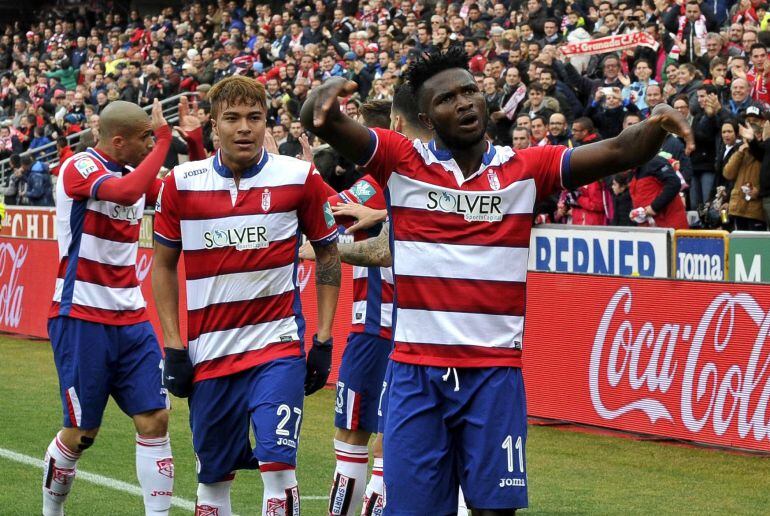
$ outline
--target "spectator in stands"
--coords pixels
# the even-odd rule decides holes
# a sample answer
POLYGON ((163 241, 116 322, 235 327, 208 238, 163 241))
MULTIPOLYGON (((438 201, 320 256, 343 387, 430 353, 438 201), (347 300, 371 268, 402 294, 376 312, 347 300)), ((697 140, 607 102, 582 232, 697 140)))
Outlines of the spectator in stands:
POLYGON ((26 183, 23 195, 23 204, 34 206, 53 206, 52 183, 48 166, 29 155, 24 155, 21 159, 21 165, 25 172, 25 179, 26 183))
POLYGON ((747 112, 746 122, 740 126, 740 132, 743 142, 738 150, 730 157, 723 170, 724 177, 734 185, 730 194, 729 206, 728 211, 732 221, 734 229, 748 231, 765 231, 767 227, 760 190, 760 175, 761 159, 757 159, 756 155, 762 152, 762 142, 766 137, 770 139, 770 124, 766 124, 764 130, 760 127, 758 117, 752 113, 747 112))
POLYGON ((512 131, 512 137, 513 149, 517 150, 521 150, 530 147, 532 136, 530 130, 526 127, 516 126, 512 131))
POLYGON ((573 122, 572 127, 572 134, 574 146, 578 146, 588 144, 602 139, 596 131, 593 121, 587 117, 580 117, 573 122))
POLYGON ((547 138, 550 145, 565 145, 569 147, 574 147, 573 142, 568 130, 567 120, 564 114, 560 113, 555 113, 550 116, 548 124, 548 131, 547 138))
POLYGON ((625 106, 623 102, 620 88, 616 87, 602 88, 596 90, 593 101, 586 111, 586 116, 592 119, 596 128, 603 139, 612 138, 616 136, 621 132, 625 115, 629 113, 638 113, 639 111, 635 104, 629 102, 625 106))
POLYGON ((23 192, 23 186, 26 182, 26 171, 21 164, 21 158, 19 154, 12 154, 9 159, 9 161, 11 172, 7 185, 4 191, 4 203, 7 205, 16 205, 21 204, 19 194, 23 192))
POLYGON ((609 224, 615 226, 633 226, 637 224, 629 216, 633 208, 632 200, 629 189, 629 178, 628 174, 616 174, 611 181, 613 209, 612 212, 612 217, 609 224))

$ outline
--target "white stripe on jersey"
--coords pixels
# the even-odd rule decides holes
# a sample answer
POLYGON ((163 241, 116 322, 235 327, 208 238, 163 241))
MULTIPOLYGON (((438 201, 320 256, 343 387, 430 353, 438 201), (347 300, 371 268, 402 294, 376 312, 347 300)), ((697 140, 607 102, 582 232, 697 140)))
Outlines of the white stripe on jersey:
MULTIPOLYGON (((251 177, 245 177, 240 180, 238 190, 242 191, 254 188, 268 188, 292 185, 304 185, 307 179, 310 164, 286 156, 269 154, 268 160, 259 173, 251 177)), ((178 191, 230 191, 232 179, 223 177, 216 172, 213 165, 214 159, 213 156, 205 160, 185 163, 176 167, 174 180, 178 191), (206 169, 206 173, 198 174, 187 174, 191 171, 206 169)))
POLYGON ((500 210, 502 215, 515 214, 530 214, 536 199, 536 185, 534 179, 527 179, 515 182, 503 189, 495 191, 485 190, 481 191, 459 190, 427 183, 395 173, 390 176, 388 183, 388 191, 390 195, 391 206, 428 210, 428 192, 434 192, 438 195, 445 191, 447 195, 460 194, 472 198, 480 196, 489 197, 493 195, 501 198, 500 210))
POLYGON ((207 249, 204 234, 209 232, 260 226, 268 228, 266 238, 271 242, 288 239, 296 235, 298 228, 298 220, 296 210, 264 214, 253 214, 242 216, 236 216, 212 219, 195 220, 185 219, 180 221, 181 232, 184 236, 183 243, 183 250, 188 251, 194 250, 207 249))
POLYGON ((89 234, 83 233, 81 237, 81 241, 79 253, 79 257, 90 260, 109 265, 122 266, 135 266, 138 247, 138 242, 130 243, 126 243, 107 240, 89 234))
MULTIPOLYGON (((366 322, 367 308, 367 300, 353 302, 352 307, 352 324, 363 324, 366 322)), ((380 327, 392 327, 392 319, 393 303, 381 303, 380 308, 380 327)))
POLYGON ((518 264, 527 262, 529 249, 508 247, 484 246, 482 253, 479 246, 454 244, 443 244, 395 240, 395 254, 397 258, 397 275, 483 280, 523 282, 526 278, 526 267, 519 267, 518 264))
POLYGON ((228 330, 217 331, 204 334, 189 342, 190 359, 194 365, 217 358, 262 349, 271 343, 280 342, 281 338, 285 337, 295 341, 299 339, 298 329, 294 316, 282 319, 228 330))
MULTIPOLYGON (((352 428, 353 419, 353 415, 357 393, 348 387, 347 391, 346 410, 346 428, 352 428)), ((343 451, 336 451, 337 454, 344 456, 352 456, 347 453, 343 451)), ((359 458, 355 455, 352 455, 353 458, 359 458)), ((368 453, 367 456, 368 459, 368 453)))
POLYGON ((240 273, 226 274, 198 279, 188 279, 186 283, 188 310, 196 310, 215 304, 230 302, 243 301, 285 293, 294 289, 293 279, 294 263, 283 267, 240 273))
MULTIPOLYGON (((124 288, 113 288, 76 280, 74 285, 73 300, 74 304, 104 309, 133 311, 146 306, 140 287, 124 288)), ((57 303, 61 301, 64 279, 57 278, 53 300, 57 303)))
POLYGON ((364 279, 368 278, 368 269, 367 267, 359 266, 353 266, 353 278, 356 279, 364 279))
POLYGON ((430 310, 397 309, 398 322, 395 328, 394 340, 399 342, 454 345, 453 344, 503 348, 513 348, 515 339, 521 342, 524 320, 522 316, 510 316, 430 310), (482 341, 479 336, 485 336, 482 341))

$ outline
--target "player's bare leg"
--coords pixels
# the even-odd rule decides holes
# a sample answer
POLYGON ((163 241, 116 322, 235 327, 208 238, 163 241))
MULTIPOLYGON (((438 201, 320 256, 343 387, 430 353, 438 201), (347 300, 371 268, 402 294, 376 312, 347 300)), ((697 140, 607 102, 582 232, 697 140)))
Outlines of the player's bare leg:
POLYGON ((168 431, 168 412, 165 408, 132 416, 136 429, 136 471, 138 480, 142 489, 146 515, 167 515, 170 508, 174 479, 174 468, 168 431))
POLYGON ((368 461, 368 443, 371 433, 363 430, 351 430, 336 428, 334 444, 336 457, 336 466, 333 483, 330 495, 329 514, 333 516, 357 515, 359 506, 363 500, 366 487, 366 481, 368 461))
POLYGON ((365 492, 364 501, 361 512, 361 516, 381 516, 384 506, 383 457, 382 443, 383 437, 382 433, 377 433, 374 441, 372 445, 373 465, 372 474, 365 492))
POLYGON ((76 472, 76 465, 83 451, 92 445, 99 429, 62 428, 49 445, 44 459, 43 482, 42 488, 43 496, 43 516, 60 516, 64 514, 63 509, 64 504, 73 484, 76 472))

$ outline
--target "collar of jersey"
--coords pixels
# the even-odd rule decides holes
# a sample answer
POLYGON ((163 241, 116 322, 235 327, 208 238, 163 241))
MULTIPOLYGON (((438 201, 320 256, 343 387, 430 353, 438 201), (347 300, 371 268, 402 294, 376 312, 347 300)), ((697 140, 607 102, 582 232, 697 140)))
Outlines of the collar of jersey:
POLYGON ((89 147, 86 150, 87 153, 97 158, 109 171, 113 172, 122 173, 126 172, 125 167, 115 162, 111 158, 99 151, 94 148, 89 147))
MULTIPOLYGON (((267 162, 269 157, 267 152, 262 147, 262 153, 260 158, 257 163, 244 171, 241 176, 243 178, 248 178, 253 177, 260 172, 267 162)), ((218 150, 214 159, 214 170, 221 176, 227 178, 232 178, 233 176, 231 170, 222 163, 220 156, 220 151, 218 150)))
MULTIPOLYGON (((435 156, 438 161, 443 162, 453 160, 453 156, 450 150, 437 148, 435 140, 431 140, 428 145, 430 152, 435 156)), ((495 147, 488 142, 487 143, 487 149, 482 158, 482 162, 483 166, 489 166, 496 153, 495 147)))

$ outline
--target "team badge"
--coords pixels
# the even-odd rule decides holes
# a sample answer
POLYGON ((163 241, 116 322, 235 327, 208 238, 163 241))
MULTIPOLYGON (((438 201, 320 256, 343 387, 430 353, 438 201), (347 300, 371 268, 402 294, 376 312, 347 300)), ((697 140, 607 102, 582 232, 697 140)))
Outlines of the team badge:
POLYGON ((359 203, 362 204, 368 200, 375 194, 375 190, 373 186, 366 181, 362 180, 353 185, 350 190, 353 195, 357 198, 359 203))
POLYGON ((277 498, 271 498, 267 500, 265 516, 285 516, 287 507, 286 506, 286 500, 281 499, 277 498))
POLYGON ((328 201, 324 203, 323 210, 325 221, 328 228, 334 227, 335 223, 334 215, 333 214, 329 203, 328 201))
POLYGON ((219 516, 219 511, 217 507, 206 505, 196 505, 195 512, 195 516, 219 516))
POLYGON ((261 204, 262 210, 266 212, 269 210, 271 203, 271 193, 269 189, 265 189, 262 194, 262 199, 261 204))
POLYGON ((487 173, 489 185, 494 190, 499 190, 500 188, 500 184, 499 179, 496 172, 493 170, 489 170, 487 173))
POLYGON ((174 478, 174 467, 173 458, 169 457, 156 461, 157 468, 160 474, 169 478, 174 478))
POLYGON ((86 157, 78 160, 74 163, 74 165, 79 174, 85 179, 92 173, 97 171, 98 167, 95 162, 91 159, 86 157))

